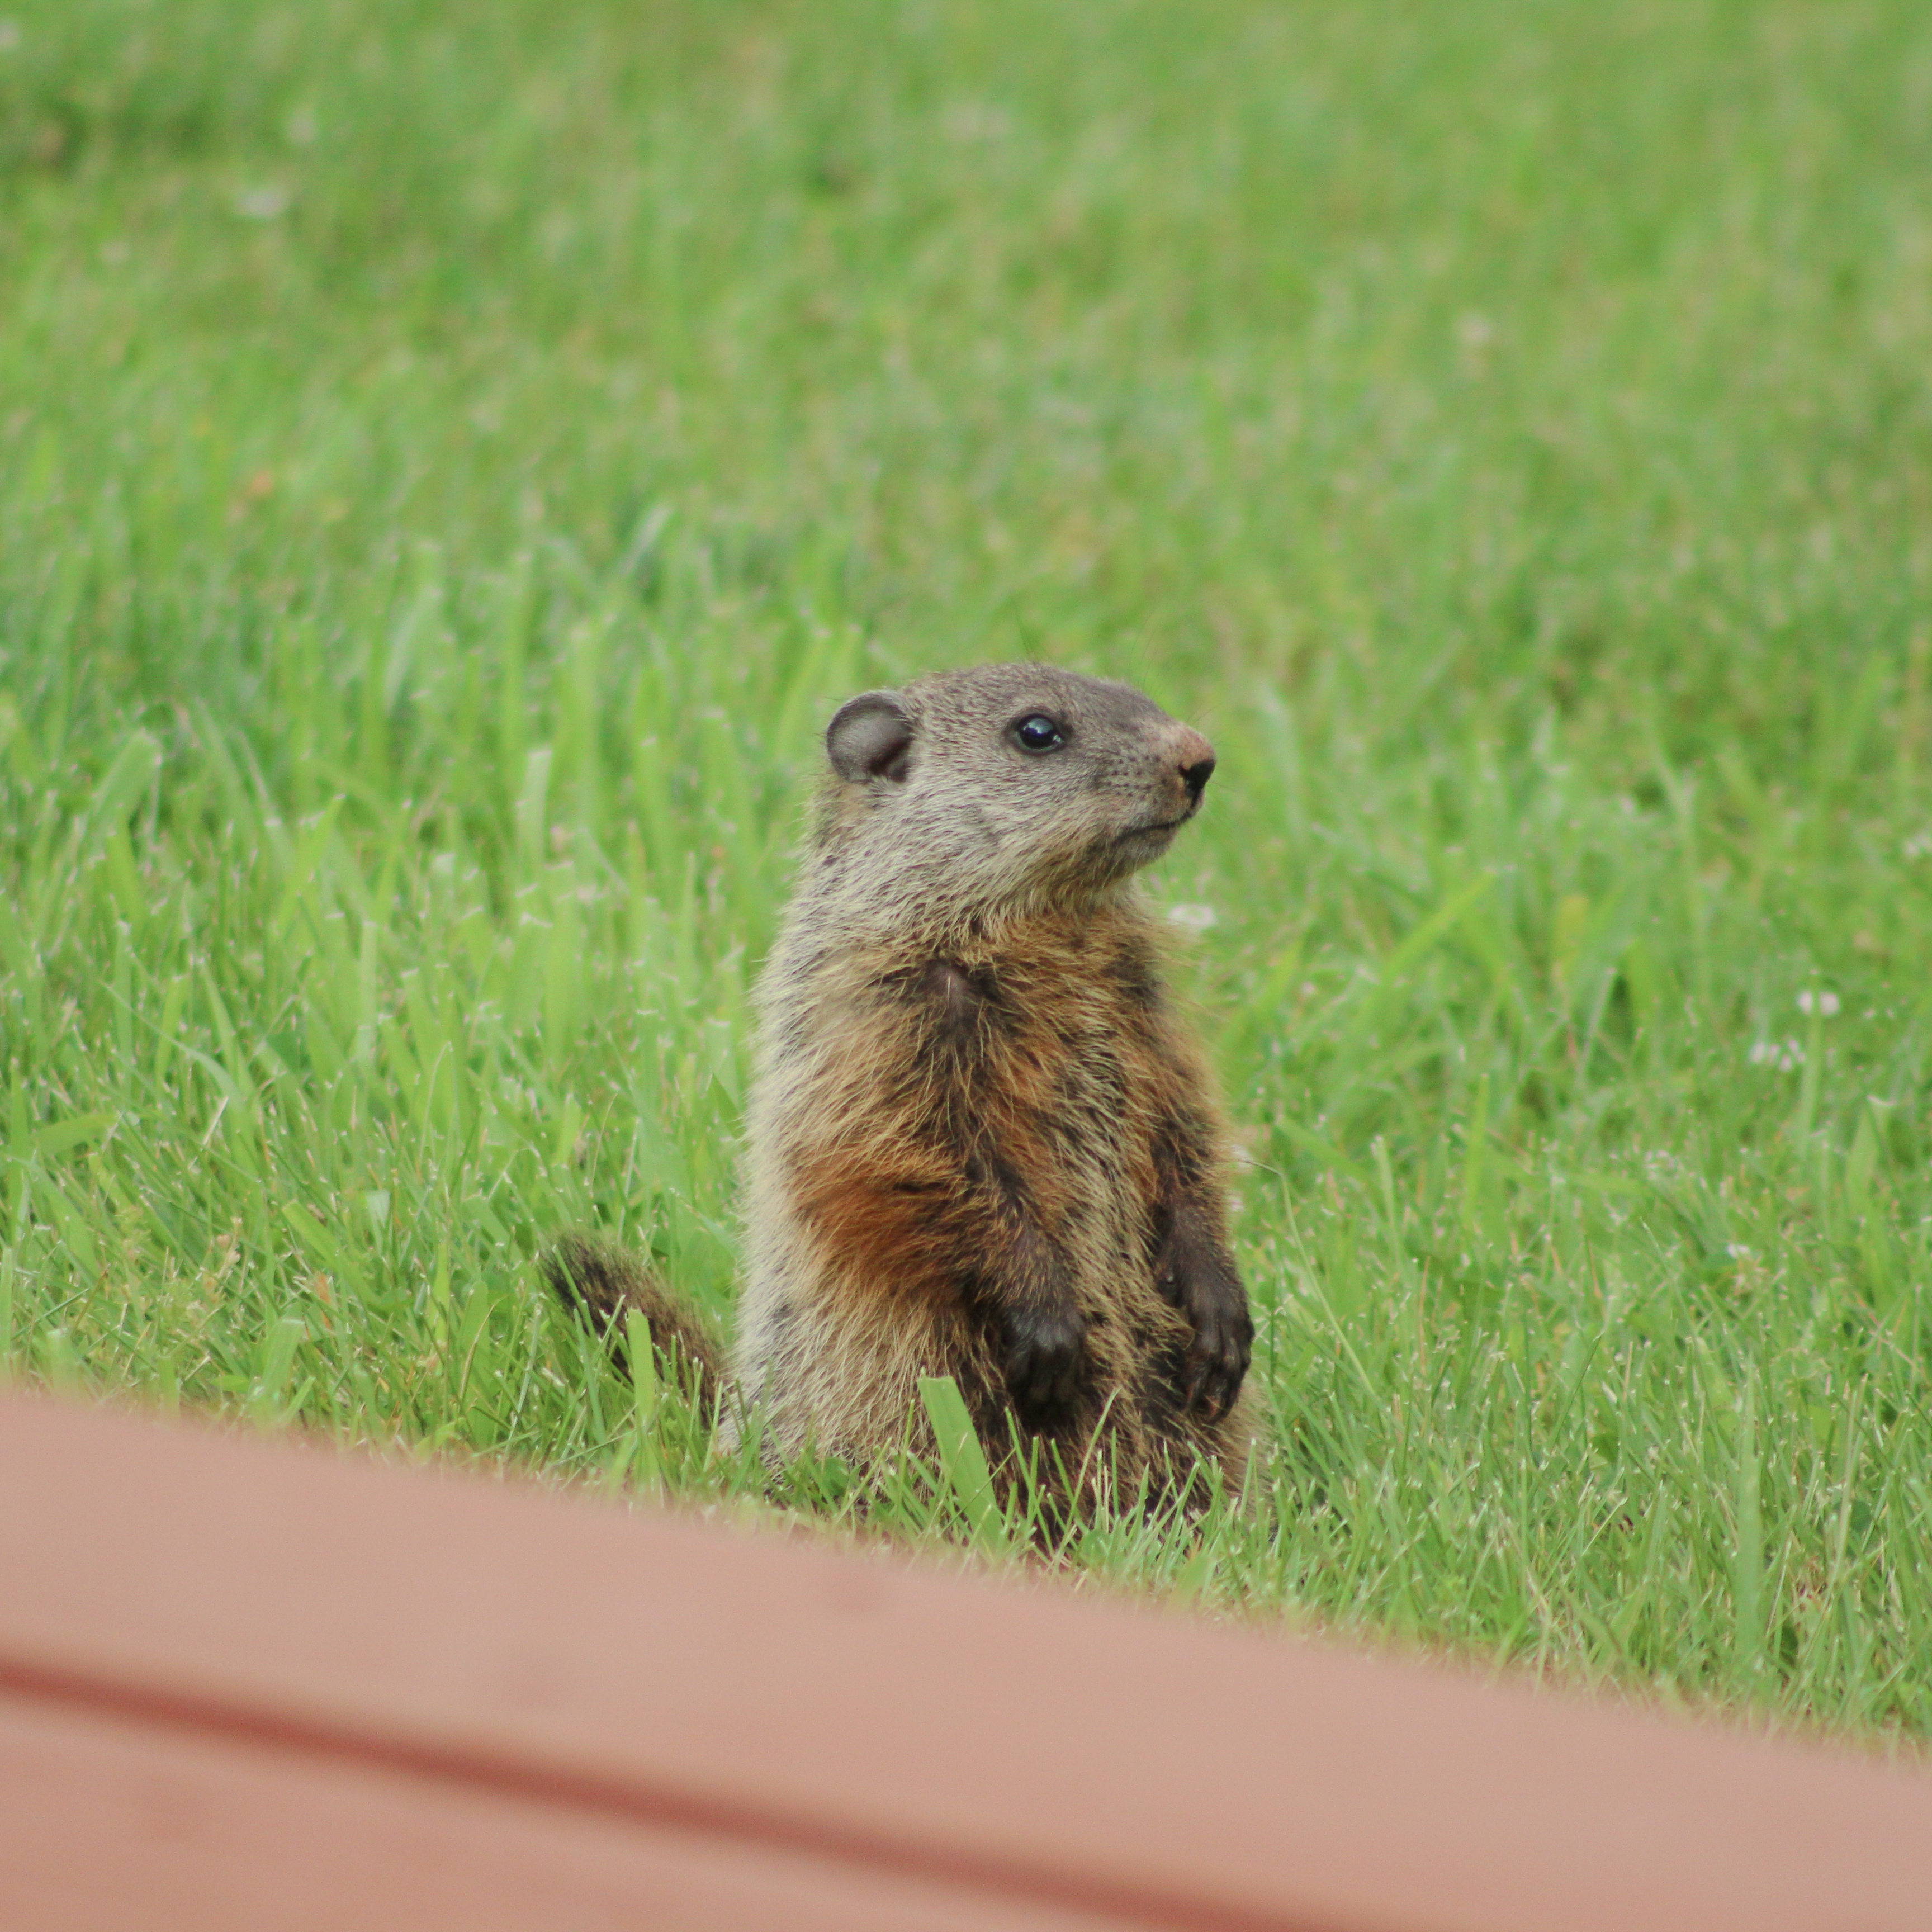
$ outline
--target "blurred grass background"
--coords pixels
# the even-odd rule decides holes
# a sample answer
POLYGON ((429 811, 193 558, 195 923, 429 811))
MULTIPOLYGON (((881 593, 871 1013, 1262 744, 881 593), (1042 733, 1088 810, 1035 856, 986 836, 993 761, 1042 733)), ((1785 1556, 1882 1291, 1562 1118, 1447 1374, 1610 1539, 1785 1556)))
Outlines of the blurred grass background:
MULTIPOLYGON (((1217 742, 1211 810, 1157 874, 1250 1145, 1238 1226, 1282 1453, 1254 1507, 1189 1540, 1102 1524, 1068 1558, 1126 1583, 1804 1720, 1922 1736, 1932 1725, 1928 940, 1932 844, 1932 14, 1900 0, 1363 0, 1016 4, 1008 1, 0 0, 0 1359, 15 1376, 676 1490, 728 1508, 750 1474, 711 1463, 679 1404, 639 1402, 543 1305, 528 1260, 547 1230, 593 1221, 635 1240, 728 1321, 748 985, 772 931, 819 724, 843 694, 930 666, 1026 654, 1134 680, 1217 742)), ((959 1528, 909 1494, 872 1521, 915 1539, 959 1528)), ((836 1515, 837 1472, 802 1470, 794 1500, 836 1515)))

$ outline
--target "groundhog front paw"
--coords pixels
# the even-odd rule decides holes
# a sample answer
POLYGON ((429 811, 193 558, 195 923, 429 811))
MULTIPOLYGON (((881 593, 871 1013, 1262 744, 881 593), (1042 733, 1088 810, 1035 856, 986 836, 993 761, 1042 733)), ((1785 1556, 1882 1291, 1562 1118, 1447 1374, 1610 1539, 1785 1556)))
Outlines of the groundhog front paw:
POLYGON ((1232 1258, 1200 1210, 1184 1202, 1174 1209, 1154 1265, 1154 1285, 1160 1293, 1186 1317, 1193 1331, 1190 1342, 1173 1363, 1183 1406, 1216 1421, 1228 1413, 1238 1396, 1250 1359, 1254 1330, 1244 1288, 1232 1258))
POLYGON ((1254 1330, 1244 1295, 1237 1286, 1232 1295, 1225 1293, 1190 1296, 1182 1305, 1194 1323, 1195 1334, 1184 1358, 1184 1393, 1186 1406, 1214 1421, 1226 1415, 1238 1397, 1250 1363, 1254 1330))
POLYGON ((1024 1309, 1008 1312, 1003 1319, 1004 1369, 1010 1393, 1022 1419, 1036 1424, 1060 1420, 1071 1410, 1078 1388, 1085 1322, 1076 1312, 1070 1310, 1024 1309))

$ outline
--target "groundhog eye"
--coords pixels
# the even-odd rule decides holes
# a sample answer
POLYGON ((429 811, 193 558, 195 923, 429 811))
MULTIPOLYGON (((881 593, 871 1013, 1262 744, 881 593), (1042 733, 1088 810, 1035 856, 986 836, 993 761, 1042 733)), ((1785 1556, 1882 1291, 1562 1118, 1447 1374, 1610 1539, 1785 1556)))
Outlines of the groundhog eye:
POLYGON ((1012 728, 1015 739, 1023 748, 1032 752, 1045 752, 1058 748, 1066 742, 1066 734, 1052 718, 1042 714, 1034 714, 1018 720, 1012 728))

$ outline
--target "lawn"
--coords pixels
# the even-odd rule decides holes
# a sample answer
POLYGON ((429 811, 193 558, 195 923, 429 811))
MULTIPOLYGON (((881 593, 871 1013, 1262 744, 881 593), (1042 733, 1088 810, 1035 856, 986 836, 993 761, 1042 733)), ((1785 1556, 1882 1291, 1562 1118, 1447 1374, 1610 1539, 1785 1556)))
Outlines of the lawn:
MULTIPOLYGON (((16 1377, 743 1508, 749 1472, 712 1461, 678 1402, 635 1399, 538 1293, 530 1257, 566 1224, 621 1230, 728 1323, 749 988, 773 928, 820 724, 841 697, 928 667, 1026 654, 1134 680, 1216 742, 1208 814, 1152 878, 1243 1130, 1238 1231, 1280 1452, 1250 1503, 1189 1538, 1102 1523, 1064 1560, 1112 1582, 1656 1696, 1913 1740, 1932 1732, 1932 12, 1904 0, 0 0, 0 1366, 16 1377)), ((962 1534, 958 1511, 909 1491, 876 1507, 873 1526, 914 1541, 962 1534)), ((836 1468, 802 1468, 765 1504, 849 1520, 836 1468)))

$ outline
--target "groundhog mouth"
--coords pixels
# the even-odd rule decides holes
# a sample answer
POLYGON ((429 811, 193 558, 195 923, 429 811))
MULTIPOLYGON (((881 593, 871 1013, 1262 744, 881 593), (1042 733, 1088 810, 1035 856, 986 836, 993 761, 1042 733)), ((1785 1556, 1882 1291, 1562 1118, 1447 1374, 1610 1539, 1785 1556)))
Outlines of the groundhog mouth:
POLYGON ((1172 832, 1189 821, 1195 814, 1190 810, 1171 820, 1149 823, 1132 827, 1117 836, 1116 842, 1123 843, 1172 832))

